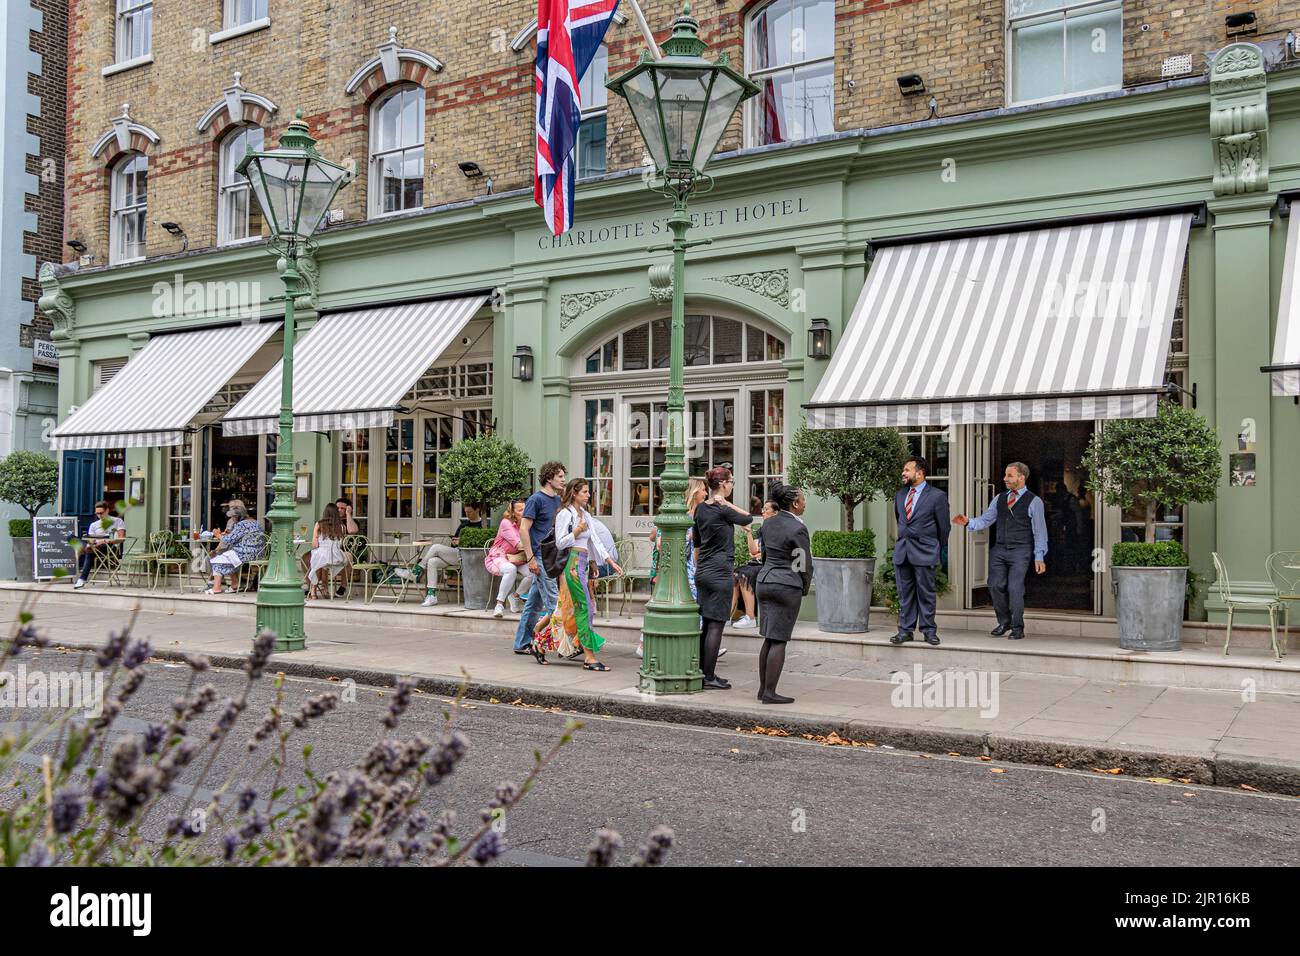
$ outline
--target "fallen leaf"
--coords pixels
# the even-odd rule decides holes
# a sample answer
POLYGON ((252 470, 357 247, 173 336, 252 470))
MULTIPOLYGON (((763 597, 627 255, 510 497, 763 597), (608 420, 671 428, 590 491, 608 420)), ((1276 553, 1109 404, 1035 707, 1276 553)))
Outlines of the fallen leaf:
POLYGON ((1123 773, 1123 768, 1111 768, 1107 769, 1099 768, 1090 768, 1095 772, 1105 774, 1118 775, 1123 773))
POLYGON ((1185 784, 1190 784, 1193 782, 1191 778, 1178 778, 1179 782, 1185 784))
POLYGON ((731 748, 729 752, 733 754, 737 754, 740 752, 738 748, 731 748))
POLYGON ((1066 766, 1062 763, 1058 763, 1054 766, 1059 769, 1066 769, 1066 766))
POLYGON ((332 682, 339 682, 341 679, 333 675, 326 678, 327 681, 332 682))
POLYGON ((1253 792, 1262 792, 1257 788, 1247 784, 1240 784, 1241 789, 1253 792))
POLYGON ((509 703, 513 706, 518 706, 523 704, 522 698, 517 698, 509 703))
POLYGON ((954 757, 960 757, 961 755, 960 753, 954 752, 948 752, 947 756, 954 757))
POLYGON ((1173 782, 1171 778, 1157 777, 1146 777, 1147 782, 1162 784, 1168 784, 1173 782))
POLYGON ((932 755, 927 753, 922 753, 919 755, 923 758, 928 759, 933 759, 932 755))
POLYGON ((978 759, 982 761, 990 761, 992 760, 991 756, 987 755, 981 755, 978 759))
MULTIPOLYGON (((789 732, 778 728, 770 728, 756 725, 747 733, 779 737, 786 737, 790 736, 789 732)), ((804 736, 811 739, 809 734, 804 736)))
POLYGON ((990 768, 990 772, 996 774, 1003 774, 1007 771, 1003 768, 990 768))
POLYGON ((1182 795, 1187 798, 1191 798, 1197 795, 1193 792, 1184 792, 1182 795))
POLYGON ((488 701, 492 704, 497 704, 501 702, 498 699, 494 697, 490 697, 488 701))

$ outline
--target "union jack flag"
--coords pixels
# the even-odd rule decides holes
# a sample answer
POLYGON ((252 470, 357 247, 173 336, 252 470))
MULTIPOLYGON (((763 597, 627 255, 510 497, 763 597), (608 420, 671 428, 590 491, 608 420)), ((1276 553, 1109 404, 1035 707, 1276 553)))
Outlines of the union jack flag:
POLYGON ((579 84, 599 49, 618 6, 618 0, 538 0, 536 78, 535 202, 543 208, 546 220, 554 235, 559 235, 571 227, 576 168, 574 152, 581 120, 579 84))

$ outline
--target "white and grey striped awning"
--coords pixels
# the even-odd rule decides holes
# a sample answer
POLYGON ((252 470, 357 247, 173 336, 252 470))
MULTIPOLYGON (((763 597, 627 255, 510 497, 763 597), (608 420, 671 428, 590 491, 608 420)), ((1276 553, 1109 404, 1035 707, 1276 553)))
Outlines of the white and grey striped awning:
POLYGON ((220 327, 156 336, 148 343, 51 434, 54 450, 166 446, 179 444, 195 416, 281 326, 279 321, 220 327))
MULTIPOLYGON (((488 299, 481 294, 463 298, 416 302, 324 316, 294 347, 293 384, 294 431, 302 433, 388 426, 402 398, 488 299)), ((282 362, 278 364, 223 417, 223 433, 236 435, 273 433, 278 427, 282 362)))
POLYGON ((1271 392, 1273 396, 1300 396, 1300 278, 1296 273, 1300 263, 1300 210, 1294 202, 1291 207, 1287 242, 1271 365, 1262 368, 1271 374, 1271 392))
POLYGON ((807 408, 810 428, 829 428, 996 423, 1153 416, 1161 391, 1191 216, 1189 212, 889 245, 879 250, 844 335, 807 408))

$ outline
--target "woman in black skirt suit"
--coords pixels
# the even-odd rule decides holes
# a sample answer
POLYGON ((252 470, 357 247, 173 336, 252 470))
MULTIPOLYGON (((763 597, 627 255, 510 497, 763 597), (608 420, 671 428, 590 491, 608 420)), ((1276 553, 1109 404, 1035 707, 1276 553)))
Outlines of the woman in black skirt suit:
POLYGON ((750 525, 754 516, 728 500, 734 485, 730 469, 718 466, 705 474, 709 498, 696 507, 694 519, 694 533, 697 552, 695 581, 702 624, 700 642, 700 667, 704 675, 703 687, 709 689, 730 689, 730 683, 715 674, 723 629, 730 617, 734 582, 735 525, 750 525))
POLYGON ((812 576, 812 558, 809 534, 806 526, 792 511, 802 499, 802 491, 786 485, 774 484, 769 497, 779 510, 776 515, 764 522, 761 537, 763 563, 757 577, 760 632, 764 640, 759 659, 759 701, 768 704, 792 703, 794 699, 775 692, 785 662, 786 646, 791 638, 803 597, 808 593, 812 576))

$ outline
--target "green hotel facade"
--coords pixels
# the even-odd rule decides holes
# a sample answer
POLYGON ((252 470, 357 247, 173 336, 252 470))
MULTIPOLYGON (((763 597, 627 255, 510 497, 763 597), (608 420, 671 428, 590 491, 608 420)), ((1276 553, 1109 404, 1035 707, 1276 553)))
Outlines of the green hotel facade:
MULTIPOLYGON (((1161 511, 1160 536, 1184 541, 1203 586, 1213 580, 1211 553, 1218 551, 1243 592, 1266 588, 1265 556, 1300 544, 1300 415, 1294 371, 1266 368, 1296 363, 1290 293, 1297 244, 1288 244, 1290 190, 1300 191, 1300 69, 1266 69, 1259 46, 1241 42, 1218 51, 1208 76, 722 154, 712 162, 715 190, 692 201, 692 237, 712 240, 687 255, 686 374, 690 472, 730 463, 739 494, 759 502, 772 481, 784 478, 790 443, 832 362, 850 362, 881 383, 907 377, 873 365, 943 358, 936 379, 961 356, 995 358, 1010 346, 1006 329, 960 321, 965 306, 954 296, 948 341, 899 339, 903 351, 837 355, 882 309, 860 302, 870 269, 909 268, 898 287, 924 290, 948 278, 917 256, 882 254, 915 243, 960 243, 1083 227, 1122 233, 1124 224, 1166 218, 1178 226, 1172 256, 1140 264, 1139 282, 1166 291, 1169 336, 1111 336, 1109 349, 1079 356, 1074 398, 1116 361, 1142 364, 1217 428, 1222 443, 1223 477, 1217 502, 1161 511), (811 325, 828 324, 832 358, 809 355, 811 325)), ((293 438, 304 531, 339 493, 352 497, 368 534, 448 535, 461 508, 437 493, 437 457, 464 437, 492 428, 518 443, 537 464, 556 457, 593 482, 595 508, 616 535, 634 541, 633 567, 648 565, 668 378, 669 254, 646 251, 666 238, 667 203, 633 169, 579 185, 572 231, 551 236, 528 190, 323 229, 297 305, 299 348, 337 320, 331 355, 312 373, 317 413, 293 438), (441 334, 384 335, 383 319, 434 301, 441 334), (382 405, 357 406, 356 382, 382 382, 401 396, 382 405), (518 355, 531 358, 531 375, 519 375, 518 355)), ((243 401, 279 358, 280 280, 262 242, 103 267, 44 267, 42 305, 56 324, 64 511, 73 483, 95 484, 93 456, 120 426, 128 481, 143 497, 125 516, 131 537, 162 529, 191 533, 221 520, 219 504, 238 492, 261 518, 269 505, 275 438, 231 422, 252 420, 243 401), (136 422, 79 433, 74 412, 115 382, 103 370, 147 358, 124 400, 136 422), (213 333, 169 358, 150 345, 181 333, 213 333), (179 443, 154 445, 139 423, 152 415, 179 443)), ((1106 556, 1112 543, 1140 533, 1142 520, 1088 496, 1078 462, 1088 438, 1108 420, 1090 403, 1057 402, 1047 422, 1026 411, 1000 421, 957 420, 939 411, 902 428, 958 512, 979 513, 997 491, 1004 462, 1022 459, 1050 511, 1049 574, 1029 591, 1031 607, 1105 617, 1114 613, 1106 556)), ((986 607, 981 541, 954 527, 941 610, 986 607)), ((860 517, 884 548, 892 534, 890 506, 877 500, 860 517)), ((840 528, 838 504, 814 500, 804 518, 814 528, 840 528)), ((1205 585, 1192 615, 1220 619, 1215 597, 1205 585)))

